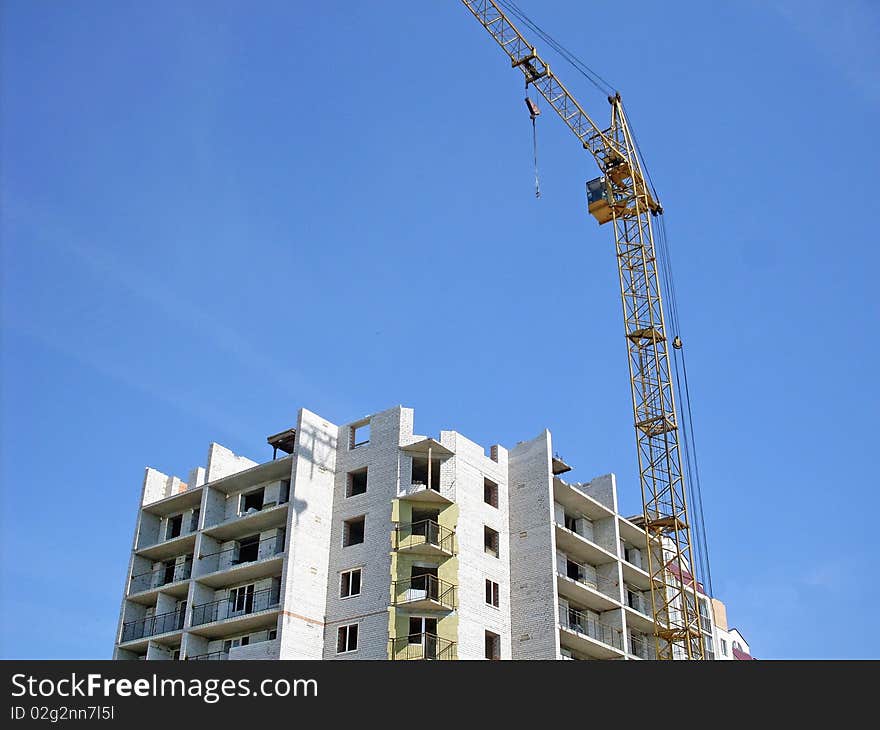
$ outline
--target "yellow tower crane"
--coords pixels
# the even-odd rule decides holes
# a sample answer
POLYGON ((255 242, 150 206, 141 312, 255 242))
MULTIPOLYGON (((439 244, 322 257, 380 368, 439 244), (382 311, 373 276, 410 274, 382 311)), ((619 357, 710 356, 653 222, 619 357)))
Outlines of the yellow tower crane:
MULTIPOLYGON (((679 442, 679 431, 655 250, 653 218, 663 213, 648 184, 619 94, 610 95, 611 115, 609 126, 600 129, 503 12, 496 0, 461 0, 509 57, 513 67, 523 71, 527 88, 535 88, 571 130, 598 165, 601 176, 586 183, 588 209, 601 225, 611 223, 614 232, 627 350, 642 499, 657 654, 658 659, 704 659, 704 650, 685 486, 679 442)), ((536 109, 529 103, 533 121, 536 109)))

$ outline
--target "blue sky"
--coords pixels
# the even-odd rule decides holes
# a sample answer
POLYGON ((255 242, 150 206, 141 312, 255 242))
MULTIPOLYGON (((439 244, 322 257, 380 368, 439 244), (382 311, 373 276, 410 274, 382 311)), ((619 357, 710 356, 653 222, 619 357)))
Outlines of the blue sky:
MULTIPOLYGON (((2 450, 0 454, 0 657, 107 658, 111 652, 144 466, 182 475, 203 461, 212 439, 260 461, 272 457, 264 437, 292 425, 302 405, 340 423, 401 403, 415 408, 419 433, 456 429, 478 442, 513 445, 547 427, 580 480, 615 471, 625 512, 640 511, 623 339, 611 234, 586 214, 583 183, 597 171, 559 120, 546 113, 538 121, 542 198, 533 198, 530 126, 520 77, 460 2, 127 2, 7 0, 2 4, 0 136, 2 171, 2 450)), ((621 90, 666 209, 690 379, 715 589, 759 658, 877 657, 877 482, 870 441, 876 431, 877 273, 880 263, 870 216, 875 211, 880 109, 880 10, 869 0, 614 4, 519 0, 533 18, 621 90)), ((605 99, 559 60, 553 67, 600 122, 608 117, 605 99)))

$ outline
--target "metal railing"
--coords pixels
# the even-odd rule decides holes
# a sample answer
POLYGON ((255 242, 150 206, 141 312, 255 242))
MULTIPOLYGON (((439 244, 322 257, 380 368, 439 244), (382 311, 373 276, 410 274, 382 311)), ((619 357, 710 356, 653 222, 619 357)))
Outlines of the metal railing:
POLYGON ((210 524, 205 521, 204 529, 208 529, 263 512, 283 505, 289 503, 289 495, 279 494, 278 499, 265 502, 258 508, 254 507, 246 511, 242 512, 236 510, 235 513, 228 517, 225 514, 215 521, 210 524))
POLYGON ((163 565, 145 572, 131 575, 129 593, 136 593, 157 588, 184 580, 188 580, 191 576, 192 568, 192 557, 188 555, 186 560, 182 563, 176 564, 172 567, 163 565))
POLYGON ((591 578, 590 573, 596 570, 595 566, 589 566, 593 571, 589 571, 586 566, 577 562, 566 556, 566 571, 558 570, 559 574, 565 577, 592 588, 612 598, 616 598, 613 592, 617 585, 616 581, 608 578, 591 578), (567 567, 572 565, 576 566, 577 570, 577 576, 571 575, 567 567))
POLYGON ((228 660, 228 652, 219 651, 187 657, 187 660, 199 661, 224 660, 228 660))
POLYGON ((390 639, 390 656, 392 660, 457 660, 457 646, 456 642, 428 633, 421 633, 390 639))
POLYGON ((174 611, 156 615, 148 616, 123 623, 121 642, 125 642, 174 631, 182 630, 184 625, 185 609, 181 608, 174 611))
POLYGON ((451 610, 456 608, 456 586, 440 579, 433 575, 419 575, 406 580, 392 582, 392 605, 398 605, 421 601, 429 601, 439 604, 443 607, 451 610))
POLYGON ((280 590, 276 588, 268 588, 248 594, 241 593, 218 600, 193 606, 192 625, 195 626, 245 615, 270 609, 278 606, 280 598, 280 590))
POLYGON ((640 637, 632 635, 630 637, 630 653, 643 659, 656 659, 656 649, 650 637, 644 636, 640 637))
POLYGON ((591 618, 586 614, 578 610, 560 604, 559 608, 560 614, 560 623, 563 627, 592 638, 618 649, 623 650, 623 639, 621 629, 614 627, 591 618))
MULTIPOLYGON (((242 558, 242 546, 238 545, 222 550, 199 555, 200 567, 201 572, 213 572, 272 557, 284 552, 284 537, 277 535, 259 540, 256 544, 256 553, 254 557, 249 557, 247 551, 242 558)), ((245 545, 245 550, 251 546, 245 545)))
POLYGON ((452 529, 445 527, 430 519, 426 519, 411 523, 395 523, 392 535, 392 549, 397 550, 415 547, 421 545, 431 545, 450 554, 454 554, 454 540, 455 534, 452 529))

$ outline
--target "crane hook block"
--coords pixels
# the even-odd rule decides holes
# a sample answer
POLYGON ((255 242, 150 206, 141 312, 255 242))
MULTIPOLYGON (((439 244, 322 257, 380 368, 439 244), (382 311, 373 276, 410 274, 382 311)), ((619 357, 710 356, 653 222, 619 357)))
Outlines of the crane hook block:
POLYGON ((683 345, 683 343, 679 336, 675 336, 672 343, 673 348, 678 349, 682 349, 683 345))
POLYGON ((535 119, 541 112, 536 102, 535 102, 530 98, 526 96, 525 102, 530 114, 531 119, 535 119))

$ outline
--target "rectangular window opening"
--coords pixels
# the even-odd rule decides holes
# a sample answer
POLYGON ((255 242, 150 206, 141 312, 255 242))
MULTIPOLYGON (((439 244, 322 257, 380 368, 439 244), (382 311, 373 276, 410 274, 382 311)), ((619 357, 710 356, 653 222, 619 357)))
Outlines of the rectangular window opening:
POLYGON ((249 585, 237 587, 230 590, 229 594, 229 598, 231 606, 231 612, 234 614, 246 614, 254 612, 254 602, 255 584, 249 584, 249 585))
POLYGON ((484 552, 498 558, 500 555, 500 546, 499 533, 493 529, 487 526, 484 526, 484 552))
POLYGON ((370 422, 369 421, 349 427, 350 428, 350 448, 352 449, 367 445, 370 441, 370 422))
POLYGON ((432 637, 437 635, 437 619, 425 617, 410 617, 409 622, 408 644, 422 644, 425 638, 424 634, 432 637))
POLYGON ((164 561, 163 566, 163 585, 166 584, 174 582, 174 577, 176 564, 176 560, 172 560, 164 561))
POLYGON ((259 553, 260 536, 258 534, 242 538, 237 541, 237 557, 234 563, 239 564, 258 561, 259 553))
POLYGON ((440 472, 441 460, 437 458, 430 459, 430 477, 428 472, 429 460, 426 456, 414 456, 412 459, 412 473, 411 482, 413 485, 424 486, 436 491, 440 491, 440 472))
POLYGON ((343 544, 344 547, 363 543, 365 531, 365 516, 361 516, 344 521, 343 544))
POLYGON ((500 660, 500 636, 490 631, 485 631, 485 658, 491 660, 500 660))
POLYGON ((487 604, 495 607, 499 607, 499 584, 488 579, 485 582, 486 593, 485 598, 487 604))
POLYGON ((338 628, 337 635, 337 654, 341 654, 356 651, 358 647, 358 624, 350 624, 338 628))
POLYGON ((362 569, 359 568, 348 571, 342 572, 340 580, 340 597, 345 598, 360 595, 361 587, 362 569))
POLYGON ((262 510, 264 501, 264 487, 256 490, 240 495, 239 510, 239 515, 243 515, 258 512, 262 510))
POLYGON ((170 539, 175 538, 181 535, 182 527, 183 515, 179 514, 168 518, 166 529, 166 539, 170 539))
POLYGON ((489 505, 496 508, 498 507, 498 484, 488 479, 484 479, 484 502, 489 505))
POLYGON ((359 470, 351 472, 347 475, 346 497, 352 497, 366 493, 367 489, 367 467, 359 470))

